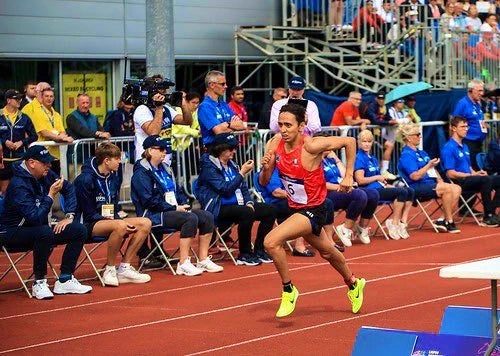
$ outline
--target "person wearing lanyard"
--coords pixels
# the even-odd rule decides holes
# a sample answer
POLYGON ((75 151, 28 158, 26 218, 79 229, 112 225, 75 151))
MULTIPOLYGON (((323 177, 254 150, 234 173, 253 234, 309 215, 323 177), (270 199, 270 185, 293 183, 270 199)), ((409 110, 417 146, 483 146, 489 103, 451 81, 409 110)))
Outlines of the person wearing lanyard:
POLYGON ((412 123, 400 126, 399 131, 402 139, 405 145, 402 151, 398 164, 398 170, 400 175, 413 190, 415 194, 415 198, 425 200, 441 198, 444 215, 444 219, 438 219, 433 223, 436 229, 443 232, 456 233, 460 232, 453 221, 453 209, 457 204, 462 191, 460 185, 445 183, 435 168, 440 162, 439 158, 431 159, 425 151, 417 149, 421 138, 421 133, 418 125, 412 123))
POLYGON ((395 187, 388 183, 385 177, 381 174, 377 158, 370 154, 374 139, 373 134, 368 130, 364 130, 358 134, 358 152, 356 156, 355 169, 355 179, 360 186, 370 190, 374 190, 378 191, 379 197, 379 201, 393 201, 393 211, 391 219, 387 219, 385 223, 390 237, 395 240, 402 238, 406 240, 409 236, 407 229, 407 223, 409 214, 415 195, 413 189, 405 187, 395 187))
POLYGON ((470 151, 471 165, 474 170, 478 171, 480 170, 477 164, 476 157, 478 153, 482 152, 483 148, 482 147, 488 132, 488 127, 484 120, 484 114, 481 105, 481 100, 484 94, 484 83, 480 80, 473 79, 469 82, 467 87, 468 91, 467 95, 457 102, 453 112, 453 116, 460 116, 466 118, 469 128, 467 134, 463 142, 468 146, 470 151))
POLYGON ((28 148, 30 144, 38 139, 38 135, 36 133, 30 118, 19 110, 23 95, 14 89, 10 89, 5 92, 6 105, 0 112, 0 139, 3 152, 3 159, 4 167, 0 171, 0 189, 3 196, 5 194, 8 184, 13 175, 12 164, 16 161, 20 160, 28 148))
POLYGON ((117 286, 122 283, 145 283, 150 281, 150 275, 139 273, 131 264, 136 257, 138 250, 149 234, 151 227, 151 221, 143 217, 126 218, 120 219, 118 215, 118 177, 116 173, 121 162, 121 149, 110 142, 103 142, 96 149, 95 156, 84 163, 81 174, 74 179, 78 205, 77 218, 85 224, 87 228, 89 239, 96 236, 108 236, 108 243, 107 262, 103 277, 104 283, 109 286, 117 286), (125 238, 129 241, 125 254, 117 270, 116 265, 117 255, 125 238))
POLYGON ((172 172, 170 167, 163 163, 168 143, 158 135, 152 135, 145 139, 143 143, 144 150, 141 160, 135 163, 131 184, 131 197, 135 207, 137 215, 149 218, 152 222, 152 229, 172 228, 180 231, 180 256, 176 271, 177 275, 195 276, 206 272, 213 273, 222 271, 223 267, 212 262, 208 252, 210 242, 214 228, 214 218, 210 212, 203 210, 192 210, 178 192, 172 172), (192 264, 189 255, 192 241, 196 235, 198 228, 200 237, 199 250, 199 260, 196 265, 192 264))
POLYGON ((200 159, 201 170, 198 180, 198 199, 203 209, 211 212, 214 216, 218 226, 224 226, 233 222, 238 224, 239 254, 237 261, 238 265, 256 266, 262 263, 273 263, 271 259, 264 250, 264 239, 267 233, 272 230, 276 216, 275 207, 265 203, 254 203, 249 194, 247 185, 244 177, 253 170, 254 162, 250 159, 239 168, 232 160, 239 142, 232 133, 223 133, 214 136, 214 140, 207 152, 200 159), (252 253, 251 238, 252 228, 254 221, 260 221, 254 246, 254 250, 252 253))
MULTIPOLYGON (((30 116, 32 122, 38 135, 38 141, 54 141, 58 143, 72 143, 74 139, 70 136, 68 136, 64 128, 62 119, 59 113, 53 108, 54 98, 54 89, 49 87, 42 90, 41 95, 41 105, 33 106, 30 116)), ((52 168, 56 173, 60 173, 60 154, 58 146, 49 146, 48 150, 56 159, 52 164, 52 168)), ((27 110, 27 106, 23 110, 27 110)))
POLYGON ((215 135, 223 133, 232 133, 235 131, 241 131, 246 129, 245 123, 233 112, 229 106, 223 99, 227 88, 227 84, 225 74, 219 71, 210 71, 205 75, 206 95, 198 109, 198 118, 201 130, 202 139, 203 143, 207 148, 213 143, 215 135))

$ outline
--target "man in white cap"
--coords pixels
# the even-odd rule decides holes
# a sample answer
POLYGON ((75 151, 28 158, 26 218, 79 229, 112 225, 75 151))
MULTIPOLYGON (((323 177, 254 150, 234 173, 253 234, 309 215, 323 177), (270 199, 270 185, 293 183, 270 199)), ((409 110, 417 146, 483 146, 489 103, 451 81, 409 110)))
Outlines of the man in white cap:
POLYGON ((303 97, 306 85, 306 81, 301 76, 295 76, 290 79, 288 89, 289 96, 286 98, 278 100, 274 103, 271 109, 270 120, 269 126, 271 130, 277 133, 279 132, 278 123, 278 118, 281 108, 288 103, 290 99, 296 99, 299 105, 303 105, 306 109, 306 126, 303 133, 311 136, 315 133, 321 131, 321 124, 318 107, 313 101, 304 99, 303 97))

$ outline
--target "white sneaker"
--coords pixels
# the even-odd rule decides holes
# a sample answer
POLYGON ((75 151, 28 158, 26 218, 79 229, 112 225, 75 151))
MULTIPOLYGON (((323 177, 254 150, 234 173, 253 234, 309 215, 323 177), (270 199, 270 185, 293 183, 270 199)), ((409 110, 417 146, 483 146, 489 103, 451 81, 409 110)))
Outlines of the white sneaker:
POLYGON ((122 266, 119 267, 117 272, 117 276, 119 283, 146 283, 150 281, 151 277, 147 274, 141 273, 136 270, 133 266, 130 265, 126 267, 122 266))
POLYGON ((388 231, 389 237, 395 240, 399 240, 401 237, 399 233, 399 229, 398 226, 394 226, 391 219, 390 221, 388 218, 385 223, 386 226, 388 231))
POLYGON ((215 273, 223 271, 224 268, 222 266, 215 264, 212 260, 211 261, 212 257, 211 255, 205 259, 198 262, 196 266, 199 269, 203 271, 211 273, 215 273))
POLYGON ((40 280, 36 280, 33 285, 32 288, 32 296, 40 300, 51 299, 54 297, 53 293, 51 292, 47 283, 47 279, 44 279, 40 280))
POLYGON ((55 283, 53 291, 54 294, 84 294, 88 293, 92 291, 92 287, 87 285, 82 285, 73 275, 72 278, 62 284, 58 279, 55 283))
POLYGON ((407 231, 407 224, 402 222, 400 222, 398 232, 402 239, 408 239, 409 237, 409 233, 407 231))
POLYGON ((362 243, 364 244, 368 244, 372 241, 370 241, 369 233, 370 229, 369 227, 365 228, 363 228, 357 224, 356 225, 356 229, 358 233, 358 236, 362 243))
POLYGON ((177 266, 176 273, 176 274, 181 275, 192 276, 201 275, 203 272, 203 270, 193 265, 190 260, 189 256, 181 265, 180 261, 177 266))
POLYGON ((116 287, 119 286, 119 280, 118 282, 116 267, 112 267, 106 266, 102 277, 104 284, 108 286, 112 286, 116 287))
POLYGON ((344 246, 348 247, 352 246, 351 237, 352 239, 353 231, 345 227, 344 224, 342 224, 336 227, 336 228, 339 239, 340 239, 344 246))

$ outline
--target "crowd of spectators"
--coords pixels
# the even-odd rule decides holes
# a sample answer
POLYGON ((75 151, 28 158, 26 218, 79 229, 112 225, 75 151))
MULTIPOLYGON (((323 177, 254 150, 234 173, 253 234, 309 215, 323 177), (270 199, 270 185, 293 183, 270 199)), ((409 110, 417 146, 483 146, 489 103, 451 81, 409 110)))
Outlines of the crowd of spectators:
MULTIPOLYGON (((106 286, 118 286, 123 283, 147 283, 152 277, 134 267, 137 256, 145 267, 163 266, 162 254, 150 254, 155 245, 148 237, 151 231, 160 236, 168 230, 180 231, 178 274, 192 276, 208 272, 222 272, 224 267, 212 262, 210 246, 214 244, 217 229, 230 232, 223 237, 239 248, 238 265, 254 266, 274 262, 265 249, 265 239, 275 225, 284 222, 293 212, 286 203, 291 182, 285 182, 275 170, 266 186, 259 186, 259 169, 253 160, 246 160, 240 167, 234 160, 237 147, 242 144, 235 133, 249 130, 243 87, 234 87, 229 105, 224 99, 227 86, 225 73, 210 70, 205 77, 206 94, 203 100, 198 93, 184 94, 182 107, 174 108, 164 102, 165 92, 153 93, 151 102, 135 107, 128 98, 121 97, 116 110, 109 112, 103 126, 91 112, 89 94, 78 94, 76 109, 67 115, 65 131, 61 116, 53 107, 54 89, 47 83, 38 83, 33 97, 33 82, 26 83, 25 96, 13 88, 5 93, 6 105, 0 114, 0 135, 3 159, 0 169, 4 210, 0 213, 1 241, 4 246, 32 248, 35 256, 33 295, 39 299, 50 299, 54 294, 89 293, 92 287, 80 284, 73 275, 76 262, 84 244, 103 236, 107 241, 106 265, 101 279, 106 286), (200 135, 203 145, 195 191, 202 208, 194 210, 178 185, 171 165, 172 135, 176 131, 194 138, 200 135), (58 147, 30 146, 36 139, 67 144, 80 137, 104 140, 90 156, 83 158, 81 171, 72 184, 58 172, 58 147), (133 136, 135 145, 135 160, 131 184, 131 195, 136 217, 120 217, 119 194, 121 182, 122 149, 106 140, 111 136, 133 136), (45 277, 50 247, 56 244, 67 244, 61 267, 61 276, 51 292, 45 277), (49 216, 58 193, 63 197, 65 218, 54 222, 49 216), (254 184, 264 197, 262 202, 251 196, 246 178, 255 170, 254 184), (200 238, 198 261, 191 263, 191 243, 197 234, 200 238), (229 235, 233 224, 237 225, 236 243, 229 235), (258 221, 256 238, 252 239, 252 226, 258 221), (117 255, 125 243, 122 260, 118 262, 117 255), (30 102, 20 109, 23 99, 30 102), (44 232, 35 235, 33 229, 44 232)), ((323 227, 332 245, 341 251, 357 238, 364 244, 370 243, 370 222, 379 204, 391 204, 393 213, 384 223, 389 237, 395 240, 409 238, 408 219, 414 200, 441 199, 443 217, 431 223, 437 230, 450 233, 461 232, 454 222, 453 212, 463 191, 481 192, 484 209, 483 226, 498 227, 498 198, 489 196, 499 185, 498 180, 478 167, 477 156, 481 152, 488 129, 482 107, 484 83, 473 79, 468 85, 468 94, 457 103, 450 124, 452 135, 442 152, 442 166, 439 158, 432 159, 420 146, 421 134, 414 96, 398 99, 386 107, 384 91, 377 93, 372 101, 362 103, 362 94, 354 90, 332 116, 332 126, 359 126, 358 149, 353 169, 358 188, 340 193, 339 189, 346 176, 346 168, 335 151, 324 150, 319 170, 325 175, 327 196, 324 204, 327 214, 323 227), (374 133, 385 139, 384 160, 380 164, 372 152, 375 134, 365 127, 369 124, 380 125, 383 131, 374 133), (389 173, 389 165, 398 136, 404 146, 398 164, 389 173), (343 211, 346 217, 334 227, 334 215, 343 211)), ((276 88, 260 118, 265 126, 267 113, 270 130, 286 139, 287 127, 278 120, 285 110, 304 111, 305 115, 301 136, 318 136, 322 129, 317 105, 303 96, 307 83, 302 77, 292 77, 288 84, 288 97, 285 88, 276 88)), ((314 252, 298 237, 292 255, 312 258, 314 252)), ((194 143, 190 141, 173 147, 182 151, 194 143)))

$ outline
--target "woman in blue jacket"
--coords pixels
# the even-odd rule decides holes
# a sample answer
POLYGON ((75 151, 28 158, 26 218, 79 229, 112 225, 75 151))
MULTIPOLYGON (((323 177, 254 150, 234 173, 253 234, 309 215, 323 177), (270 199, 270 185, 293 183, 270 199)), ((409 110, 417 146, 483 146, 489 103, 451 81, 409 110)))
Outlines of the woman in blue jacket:
POLYGON ((143 143, 144 152, 140 161, 136 162, 131 182, 131 197, 136 209, 137 215, 149 218, 152 222, 152 228, 172 228, 180 231, 180 257, 176 272, 180 275, 194 276, 205 272, 222 272, 223 267, 215 264, 208 255, 209 244, 214 230, 214 218, 210 212, 202 210, 191 211, 189 206, 182 201, 177 193, 175 181, 171 169, 162 161, 165 159, 168 142, 157 135, 153 135, 146 138, 143 143), (199 249, 199 260, 195 266, 191 263, 189 255, 192 240, 196 234, 198 228, 200 238, 199 249))
POLYGON ((273 263, 271 259, 264 250, 264 237, 272 230, 276 214, 274 206, 264 203, 254 203, 249 194, 247 185, 243 178, 253 169, 254 164, 252 160, 245 162, 240 169, 232 160, 239 142, 231 133, 223 133, 215 136, 209 151, 200 158, 200 175, 198 179, 197 198, 200 202, 202 207, 213 214, 218 226, 228 225, 233 222, 238 224, 239 254, 237 261, 238 265, 254 266, 263 263, 273 263), (255 220, 260 221, 255 242, 254 254, 252 253, 251 234, 253 224, 255 220))
POLYGON ((23 95, 14 89, 10 89, 5 92, 6 105, 0 112, 0 141, 2 145, 4 168, 0 170, 0 188, 2 195, 5 195, 8 184, 13 175, 12 164, 16 161, 21 160, 24 154, 31 143, 38 140, 38 136, 30 119, 27 115, 22 113, 19 109, 23 95))

